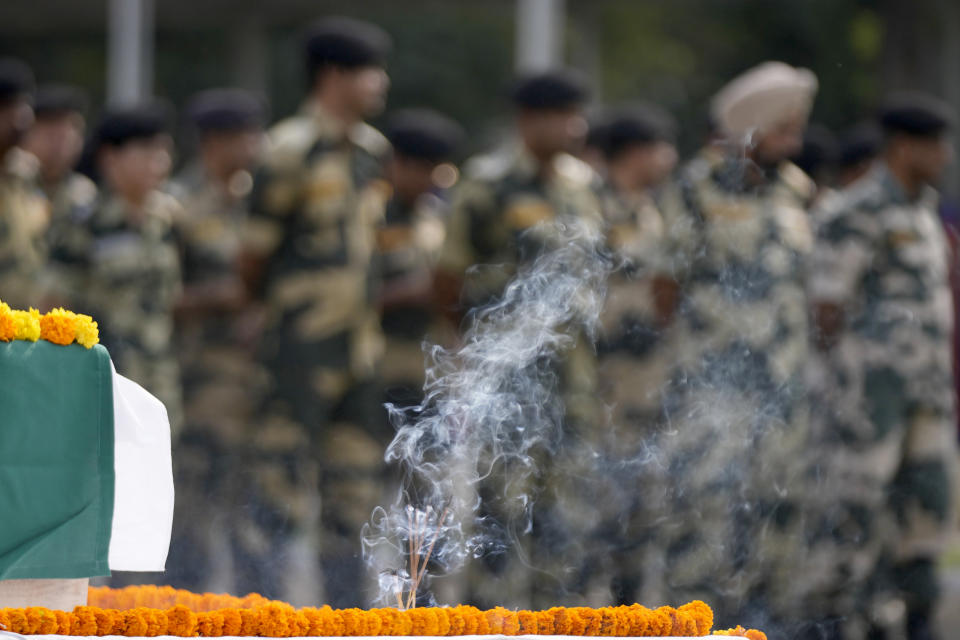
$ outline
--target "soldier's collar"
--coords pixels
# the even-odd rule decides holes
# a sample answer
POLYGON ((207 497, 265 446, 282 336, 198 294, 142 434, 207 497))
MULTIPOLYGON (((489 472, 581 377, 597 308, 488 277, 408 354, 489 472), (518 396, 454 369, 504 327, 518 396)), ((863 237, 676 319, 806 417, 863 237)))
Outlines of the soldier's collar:
POLYGON ((39 161, 36 156, 19 147, 15 146, 7 151, 0 162, 0 173, 7 175, 16 177, 23 180, 34 180, 38 177, 39 169, 39 161))
POLYGON ((342 121, 332 116, 317 100, 306 100, 301 107, 300 112, 313 120, 318 137, 335 142, 339 142, 344 141, 347 137, 347 127, 342 121))
POLYGON ((882 186, 889 199, 896 204, 925 204, 935 207, 938 198, 936 190, 931 185, 924 185, 915 198, 911 198, 900 182, 893 174, 883 160, 878 160, 871 170, 876 179, 882 186))

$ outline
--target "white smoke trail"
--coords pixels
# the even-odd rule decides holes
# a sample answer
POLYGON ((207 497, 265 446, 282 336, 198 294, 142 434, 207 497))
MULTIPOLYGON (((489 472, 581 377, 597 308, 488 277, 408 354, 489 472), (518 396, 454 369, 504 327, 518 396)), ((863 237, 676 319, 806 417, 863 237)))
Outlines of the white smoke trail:
POLYGON ((505 512, 518 514, 528 530, 535 497, 527 490, 528 481, 538 474, 538 453, 552 450, 560 438, 564 404, 558 396, 557 361, 582 336, 591 340, 604 298, 605 284, 611 265, 601 252, 601 233, 583 223, 557 223, 530 231, 553 238, 553 247, 520 269, 498 300, 470 314, 461 347, 450 351, 434 345, 427 352, 427 375, 423 405, 407 408, 387 406, 398 433, 386 452, 386 461, 398 463, 405 473, 405 488, 392 507, 378 508, 362 533, 365 556, 380 576, 380 603, 406 605, 405 594, 420 581, 429 554, 432 571, 447 573, 460 567, 467 558, 505 550, 508 524, 481 515, 476 488, 493 473, 504 494, 496 497, 505 512))

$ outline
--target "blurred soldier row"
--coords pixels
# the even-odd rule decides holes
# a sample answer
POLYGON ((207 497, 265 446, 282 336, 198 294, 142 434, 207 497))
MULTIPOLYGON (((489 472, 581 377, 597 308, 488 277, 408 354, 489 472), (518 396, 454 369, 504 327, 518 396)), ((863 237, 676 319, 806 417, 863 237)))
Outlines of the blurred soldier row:
POLYGON ((875 122, 858 124, 838 142, 819 126, 806 127, 818 86, 813 72, 770 61, 743 73, 718 92, 710 106, 711 138, 678 170, 674 119, 652 104, 628 104, 586 118, 587 82, 570 70, 524 75, 513 85, 514 133, 501 150, 467 161, 462 181, 454 163, 466 137, 456 122, 423 108, 392 114, 384 135, 365 122, 385 108, 390 37, 375 25, 329 17, 308 30, 303 51, 310 78, 301 110, 266 130, 266 104, 240 89, 213 89, 197 95, 186 108, 197 150, 174 179, 170 111, 160 102, 106 111, 88 136, 83 92, 67 86, 35 86, 27 66, 0 59, 0 298, 18 307, 63 305, 95 316, 118 369, 164 400, 175 431, 177 510, 168 575, 144 577, 195 589, 259 592, 299 604, 364 605, 376 595, 361 556, 360 532, 375 506, 392 501, 401 478, 382 461, 393 432, 384 403, 425 411, 423 340, 453 347, 477 308, 499 299, 511 279, 561 242, 563 229, 584 229, 608 275, 606 302, 596 324, 571 328, 574 343, 541 365, 557 381, 562 409, 556 445, 537 459, 537 480, 517 487, 504 460, 491 460, 491 472, 475 488, 480 514, 509 540, 442 585, 450 597, 480 606, 547 607, 557 604, 677 604, 700 597, 714 606, 720 627, 748 621, 788 638, 929 638, 938 591, 935 564, 953 524, 956 413, 950 252, 933 188, 951 156, 948 138, 956 116, 932 95, 898 94, 885 101, 875 122))

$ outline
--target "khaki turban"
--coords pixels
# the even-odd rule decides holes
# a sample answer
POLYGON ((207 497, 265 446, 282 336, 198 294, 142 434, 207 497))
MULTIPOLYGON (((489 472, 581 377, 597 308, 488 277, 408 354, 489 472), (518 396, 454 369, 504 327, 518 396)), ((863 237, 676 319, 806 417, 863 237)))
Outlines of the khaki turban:
POLYGON ((774 125, 790 117, 798 116, 805 119, 809 114, 819 84, 816 77, 809 69, 795 68, 785 63, 772 61, 757 66, 745 72, 724 86, 713 98, 711 108, 713 118, 724 134, 735 141, 751 142, 747 137, 762 133, 774 125))

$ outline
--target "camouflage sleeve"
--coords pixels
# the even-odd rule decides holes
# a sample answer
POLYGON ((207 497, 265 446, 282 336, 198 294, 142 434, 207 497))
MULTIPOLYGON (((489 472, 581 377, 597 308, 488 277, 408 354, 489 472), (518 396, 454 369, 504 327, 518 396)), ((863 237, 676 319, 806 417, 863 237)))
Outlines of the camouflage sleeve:
POLYGON ((661 194, 657 204, 662 218, 663 228, 663 241, 659 251, 659 259, 657 263, 663 273, 672 277, 679 282, 686 280, 693 268, 700 241, 699 237, 695 204, 692 199, 692 185, 686 184, 681 177, 669 184, 661 194))
POLYGON ((481 225, 481 221, 491 222, 495 216, 495 198, 489 186, 476 181, 463 181, 455 193, 446 238, 437 263, 437 270, 451 276, 462 278, 468 268, 484 258, 477 246, 477 231, 481 225))
POLYGON ((878 234, 876 216, 873 212, 846 205, 839 194, 828 199, 813 215, 816 225, 816 238, 809 265, 808 286, 811 299, 820 302, 848 303, 855 298, 859 291, 861 282, 873 259, 878 234))
POLYGON ((243 243, 246 251, 258 256, 269 256, 280 246, 286 219, 295 211, 302 201, 300 168, 298 164, 292 161, 284 162, 280 159, 274 158, 269 160, 257 171, 250 199, 250 209, 243 233, 243 243))

